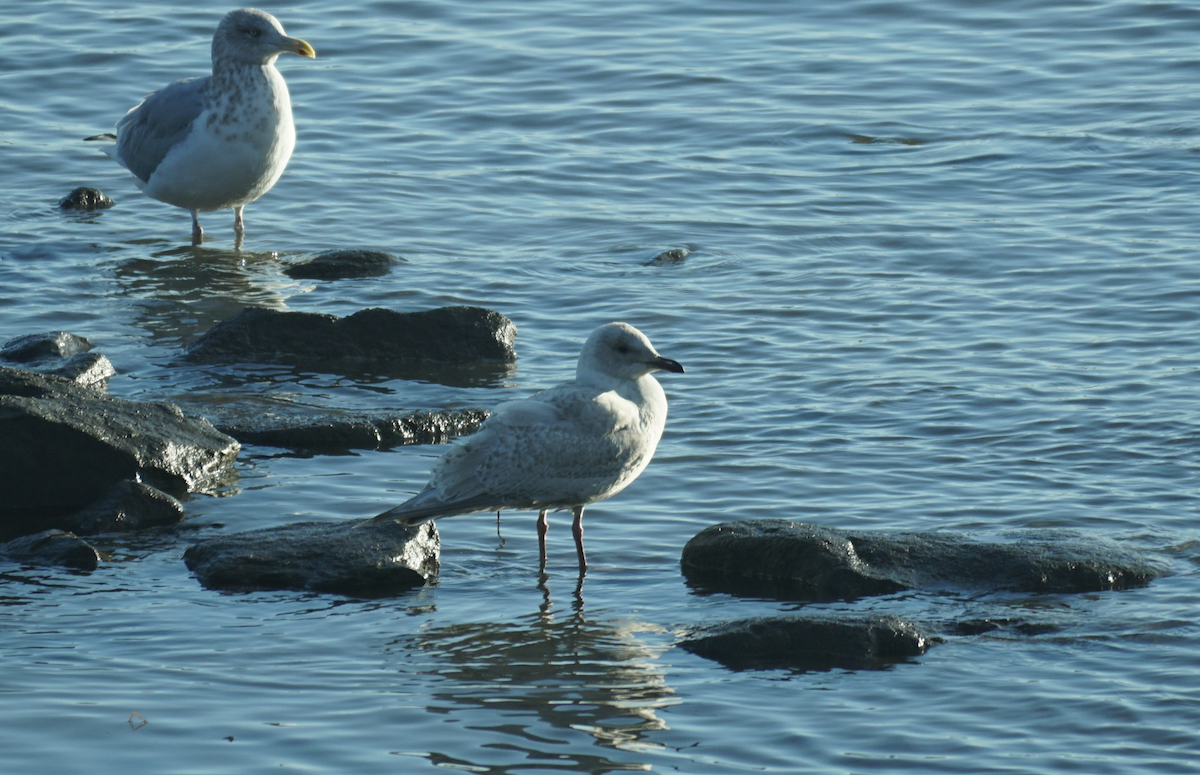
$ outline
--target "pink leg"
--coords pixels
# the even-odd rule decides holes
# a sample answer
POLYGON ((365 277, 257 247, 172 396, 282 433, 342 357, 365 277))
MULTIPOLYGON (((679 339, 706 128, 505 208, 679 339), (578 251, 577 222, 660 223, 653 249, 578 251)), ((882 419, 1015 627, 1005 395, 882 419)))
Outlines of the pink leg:
POLYGON ((234 231, 236 236, 242 236, 244 233, 243 206, 237 206, 233 208, 235 216, 234 223, 234 231))
POLYGON ((192 217, 192 236, 193 244, 199 244, 203 242, 203 230, 200 225, 198 215, 198 211, 192 209, 191 213, 192 217))
POLYGON ((546 546, 546 537, 548 530, 547 510, 540 511, 537 523, 538 536, 539 540, 539 552, 540 568, 544 571, 547 559, 546 546))
POLYGON ((580 572, 585 571, 587 567, 586 558, 583 545, 583 528, 582 521, 584 506, 580 505, 572 509, 574 517, 572 528, 573 535, 575 539, 580 572))

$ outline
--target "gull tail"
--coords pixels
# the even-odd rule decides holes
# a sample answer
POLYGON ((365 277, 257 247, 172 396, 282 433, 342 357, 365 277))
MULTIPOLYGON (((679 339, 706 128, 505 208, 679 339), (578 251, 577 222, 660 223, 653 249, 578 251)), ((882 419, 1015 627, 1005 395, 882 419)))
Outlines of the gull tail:
POLYGON ((409 500, 374 517, 372 521, 393 520, 402 524, 418 524, 438 518, 478 512, 496 510, 493 504, 494 499, 487 496, 480 496, 452 502, 443 501, 435 488, 427 488, 409 500))
POLYGON ((101 141, 114 142, 117 140, 117 136, 112 133, 101 133, 103 134, 95 135, 90 137, 84 138, 84 141, 101 141))

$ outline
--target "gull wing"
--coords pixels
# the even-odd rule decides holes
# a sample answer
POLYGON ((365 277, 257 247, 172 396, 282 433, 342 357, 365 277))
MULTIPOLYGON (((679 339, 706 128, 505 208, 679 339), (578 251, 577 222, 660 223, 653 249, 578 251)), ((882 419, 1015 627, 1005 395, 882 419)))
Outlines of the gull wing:
POLYGON ((117 124, 117 139, 116 158, 140 180, 145 184, 171 150, 192 132, 195 121, 204 110, 211 75, 177 81, 147 97, 142 103, 129 111, 117 124))

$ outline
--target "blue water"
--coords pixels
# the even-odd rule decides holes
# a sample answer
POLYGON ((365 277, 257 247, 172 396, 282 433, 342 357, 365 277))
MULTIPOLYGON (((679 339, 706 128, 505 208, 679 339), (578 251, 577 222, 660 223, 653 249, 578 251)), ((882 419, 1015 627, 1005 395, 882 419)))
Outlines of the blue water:
POLYGON ((1189 4, 1065 0, 790 3, 756 0, 364 2, 311 0, 269 7, 319 58, 280 60, 295 102, 298 148, 279 186, 246 210, 247 241, 235 250, 230 212, 205 215, 206 243, 192 248, 188 214, 139 195, 130 176, 80 139, 106 130, 146 92, 207 68, 209 38, 226 5, 0 1, 0 338, 59 328, 90 338, 120 371, 109 391, 133 399, 169 399, 200 415, 232 407, 380 410, 492 405, 568 378, 585 334, 614 318, 635 324, 688 373, 661 376, 671 406, 666 433, 651 467, 621 495, 587 510, 590 569, 580 589, 565 517, 552 517, 548 582, 538 587, 534 513, 442 521, 443 575, 427 588, 380 602, 286 593, 227 595, 203 590, 180 561, 191 535, 376 514, 421 486, 439 447, 302 458, 266 447, 244 447, 237 484, 186 502, 191 532, 98 538, 110 558, 90 575, 0 565, 0 773, 530 773, 1197 772, 1200 746, 1198 459, 1200 363, 1200 100, 1200 10, 1189 4), (1170 572, 1144 590, 1079 596, 970 597, 920 592, 809 610, 886 611, 937 624, 999 611, 1045 626, 1043 634, 951 637, 920 658, 884 671, 732 672, 674 646, 686 626, 795 610, 795 605, 689 592, 677 566, 681 547, 696 532, 717 521, 779 516, 858 530, 966 530, 986 537, 1039 528, 1072 528, 1147 552, 1170 572), (517 367, 500 382, 465 387, 269 368, 197 367, 181 362, 181 346, 246 305, 346 314, 372 305, 408 310, 474 303, 504 312, 519 326, 517 367), (384 278, 331 282, 293 281, 280 270, 319 251, 340 247, 383 249, 407 259, 384 278), (102 188, 118 205, 98 214, 62 214, 55 203, 77 184, 102 188), (648 263, 666 249, 690 250, 682 263, 648 263))

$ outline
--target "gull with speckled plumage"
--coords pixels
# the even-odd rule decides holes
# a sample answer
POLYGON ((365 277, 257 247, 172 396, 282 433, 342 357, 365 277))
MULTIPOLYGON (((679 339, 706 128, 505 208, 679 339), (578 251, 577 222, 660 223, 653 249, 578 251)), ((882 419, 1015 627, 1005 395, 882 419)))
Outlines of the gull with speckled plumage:
POLYGON ((660 356, 646 336, 629 324, 614 322, 594 330, 579 355, 575 379, 523 399, 500 404, 475 433, 458 441, 433 467, 428 484, 416 497, 374 518, 415 524, 441 517, 506 509, 539 510, 538 529, 541 568, 546 565, 547 512, 571 508, 574 517, 573 529, 580 571, 588 567, 581 537, 584 506, 611 497, 629 485, 649 464, 665 427, 668 401, 653 372, 684 372, 679 362, 660 356))
POLYGON ((86 139, 112 141, 104 151, 135 175, 139 188, 152 198, 189 210, 192 216, 192 239, 197 244, 203 240, 199 212, 233 208, 235 216, 234 231, 239 240, 244 232, 243 207, 269 191, 282 175, 296 143, 289 91, 274 62, 282 52, 315 58, 314 49, 305 41, 287 36, 279 22, 272 15, 257 9, 237 9, 224 16, 212 39, 212 75, 177 81, 149 96, 118 121, 116 134, 104 134, 86 139))

